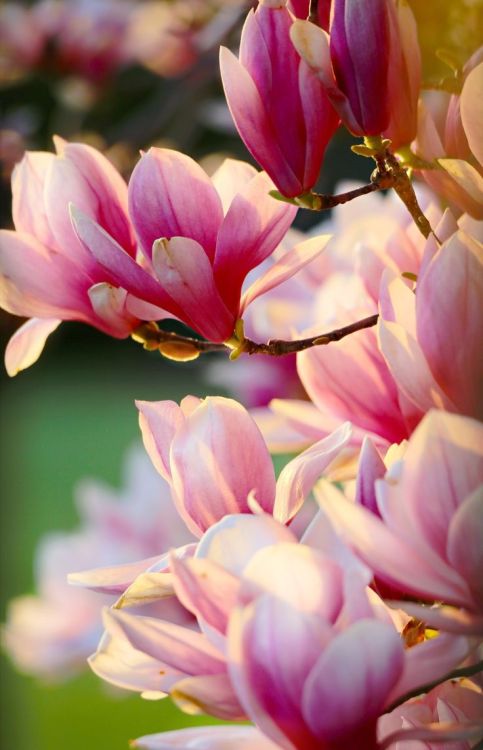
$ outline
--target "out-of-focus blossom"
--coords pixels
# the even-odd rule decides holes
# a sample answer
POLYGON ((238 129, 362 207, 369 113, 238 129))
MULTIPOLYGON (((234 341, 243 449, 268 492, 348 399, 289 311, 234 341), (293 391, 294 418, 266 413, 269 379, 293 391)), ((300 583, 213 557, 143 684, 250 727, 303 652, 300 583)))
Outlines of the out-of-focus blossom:
POLYGON ((227 726, 208 726, 185 729, 153 735, 149 735, 136 739, 131 746, 140 750, 175 750, 181 748, 185 750, 239 750, 244 747, 251 750, 279 750, 279 746, 260 733, 256 728, 244 725, 231 725, 227 726))
POLYGON ((450 204, 478 219, 483 218, 483 145, 481 131, 483 88, 483 47, 469 59, 463 71, 464 81, 461 94, 450 96, 443 92, 430 92, 430 96, 420 103, 418 131, 416 145, 416 153, 426 161, 434 163, 434 169, 423 169, 421 173, 427 183, 450 204))
POLYGON ((295 215, 295 207, 273 200, 268 193, 273 184, 265 173, 259 173, 245 163, 226 160, 210 180, 200 166, 187 156, 173 150, 153 148, 143 156, 133 172, 129 185, 129 210, 142 250, 146 257, 144 265, 152 268, 152 275, 128 256, 116 239, 103 231, 99 224, 79 211, 73 211, 74 225, 83 245, 122 287, 146 302, 165 309, 212 342, 225 342, 233 336, 237 322, 246 307, 257 297, 291 277, 324 249, 329 237, 320 237, 297 245, 242 293, 243 284, 248 273, 271 255, 285 234, 295 215))
POLYGON ((15 315, 32 318, 14 334, 7 348, 6 357, 7 371, 12 375, 33 363, 41 353, 47 336, 64 320, 76 320, 86 322, 117 338, 127 337, 139 323, 139 317, 130 312, 127 292, 117 287, 107 272, 85 249, 72 228, 68 208, 69 200, 74 203, 121 243, 131 258, 136 254, 135 237, 127 214, 127 186, 111 164, 93 148, 80 144, 69 144, 56 138, 57 155, 41 152, 28 152, 14 170, 12 177, 13 206, 12 211, 16 231, 0 230, 0 305, 15 315))
MULTIPOLYGON (((322 741, 329 749, 354 747, 355 736, 360 748, 376 748, 376 723, 383 710, 411 690, 443 675, 461 662, 470 649, 464 637, 442 636, 405 650, 397 625, 399 621, 367 587, 364 574, 347 573, 324 553, 297 542, 289 530, 268 516, 227 516, 202 536, 194 557, 181 559, 173 555, 168 581, 182 605, 196 616, 200 630, 189 630, 155 618, 138 616, 119 609, 104 613, 110 644, 130 644, 131 670, 142 654, 158 663, 158 690, 169 690, 176 703, 190 712, 208 712, 220 718, 249 718, 274 742, 284 748, 319 748, 322 741)), ((114 658, 103 676, 118 685, 129 660, 116 664, 114 658)), ((104 657, 105 640, 91 661, 94 672, 104 657)))
POLYGON ((409 613, 438 628, 464 632, 481 632, 483 625, 481 570, 483 504, 483 426, 474 420, 442 411, 430 411, 410 438, 402 461, 396 462, 384 479, 376 480, 374 500, 377 513, 360 503, 353 503, 332 493, 320 502, 343 537, 380 578, 401 591, 431 602, 437 601, 463 608, 462 612, 447 606, 441 610, 415 604, 400 605, 409 613))
POLYGON ((295 49, 290 38, 290 29, 294 19, 286 7, 286 0, 260 0, 257 9, 249 13, 242 32, 239 61, 228 49, 222 47, 220 58, 222 78, 227 102, 240 135, 250 152, 272 179, 282 194, 292 197, 308 192, 317 181, 326 147, 340 122, 319 80, 295 49))
POLYGON ((333 0, 330 21, 329 34, 309 21, 297 20, 290 33, 297 49, 325 86, 328 95, 343 122, 353 134, 363 136, 387 134, 399 145, 411 141, 416 132, 416 116, 421 70, 416 24, 410 8, 393 0, 374 0, 364 3, 353 0, 333 0))
POLYGON ((462 230, 453 233, 438 250, 434 242, 428 243, 425 261, 414 293, 390 270, 385 270, 381 287, 379 338, 381 350, 400 393, 416 414, 423 414, 430 408, 441 408, 481 419, 483 415, 483 364, 478 339, 483 323, 483 247, 477 240, 462 230))
POLYGON ((158 475, 141 449, 135 449, 126 458, 124 488, 119 492, 94 481, 84 481, 79 487, 76 499, 82 522, 81 530, 75 532, 50 534, 42 543, 38 552, 35 575, 38 594, 14 599, 9 605, 6 624, 3 630, 3 642, 17 666, 23 671, 47 679, 64 678, 85 667, 87 658, 96 646, 102 631, 101 608, 113 602, 113 596, 100 596, 89 590, 68 586, 66 574, 94 566, 128 562, 157 554, 190 541, 191 537, 174 508, 167 485, 158 475))
MULTIPOLYGON (((279 338, 309 336, 346 325, 376 313, 378 309, 381 279, 386 268, 399 277, 404 273, 418 276, 424 254, 427 259, 434 244, 425 241, 412 227, 394 197, 367 196, 338 209, 335 225, 331 226, 333 236, 324 253, 293 280, 287 286, 258 303, 266 320, 281 318, 278 312, 285 304, 288 318, 284 330, 276 329, 279 338)), ((380 446, 401 441, 408 436, 425 412, 411 403, 400 389, 381 349, 374 328, 358 332, 326 347, 315 347, 297 355, 297 367, 301 382, 312 403, 278 397, 270 406, 270 412, 259 412, 257 418, 272 449, 279 451, 299 449, 333 430, 342 420, 349 419, 353 425, 353 442, 359 446, 365 433, 371 433, 380 446)), ((443 240, 459 226, 448 213, 443 218, 427 194, 422 193, 425 209, 443 240)), ((409 280, 400 283, 413 285, 409 280)))
POLYGON ((228 513, 250 513, 255 506, 286 524, 296 515, 317 479, 341 453, 350 437, 349 425, 345 424, 327 438, 320 441, 285 466, 276 483, 270 454, 256 425, 246 410, 234 400, 217 397, 208 397, 202 401, 193 397, 187 397, 178 405, 171 401, 151 402, 137 402, 140 413, 140 424, 146 449, 158 471, 170 483, 177 506, 189 529, 198 536, 228 513))
MULTIPOLYGON (((378 735, 381 740, 393 733, 410 728, 423 728, 435 723, 455 722, 460 724, 471 723, 476 726, 482 720, 483 712, 483 696, 477 685, 469 680, 444 682, 426 694, 413 699, 404 703, 390 713, 380 718, 378 725, 378 735)), ((470 750, 469 740, 464 738, 460 739, 442 746, 456 750, 470 750)), ((428 750, 438 750, 442 747, 440 743, 431 742, 429 735, 427 741, 421 746, 428 750)), ((392 750, 403 750, 408 747, 407 743, 396 742, 388 747, 392 750)), ((401 741, 403 736, 401 731, 401 741)), ((481 730, 483 734, 483 725, 481 730)))

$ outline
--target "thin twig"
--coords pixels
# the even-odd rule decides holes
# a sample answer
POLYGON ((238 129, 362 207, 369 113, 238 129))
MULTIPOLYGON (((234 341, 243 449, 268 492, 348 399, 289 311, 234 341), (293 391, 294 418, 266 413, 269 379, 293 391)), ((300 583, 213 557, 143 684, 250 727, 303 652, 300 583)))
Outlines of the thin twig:
POLYGON ((194 359, 200 354, 208 352, 218 352, 230 349, 235 350, 238 354, 245 353, 251 356, 257 354, 272 356, 283 356, 300 352, 313 347, 327 344, 338 341, 347 336, 358 331, 375 326, 379 316, 375 314, 351 324, 328 332, 303 339, 290 341, 274 339, 266 343, 258 343, 245 338, 240 341, 238 346, 234 346, 232 342, 224 344, 195 339, 159 329, 155 323, 147 323, 140 325, 133 334, 133 338, 144 345, 147 350, 158 350, 166 357, 180 361, 194 359))

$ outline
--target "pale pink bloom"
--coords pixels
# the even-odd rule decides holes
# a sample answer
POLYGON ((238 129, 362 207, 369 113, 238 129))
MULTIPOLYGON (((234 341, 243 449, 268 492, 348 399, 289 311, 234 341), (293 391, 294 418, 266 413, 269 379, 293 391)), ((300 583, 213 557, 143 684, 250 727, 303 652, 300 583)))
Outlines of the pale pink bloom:
POLYGON ((417 418, 431 408, 442 408, 477 418, 483 418, 483 393, 481 388, 483 365, 478 339, 483 323, 483 252, 481 244, 469 234, 460 230, 450 236, 438 250, 433 240, 428 243, 423 268, 419 276, 415 293, 389 269, 385 271, 382 279, 378 333, 380 349, 402 397, 417 418))
POLYGON ((429 185, 447 201, 452 205, 478 219, 483 218, 483 146, 481 134, 481 101, 483 97, 483 75, 482 48, 470 58, 464 69, 464 81, 461 94, 450 96, 441 92, 431 92, 431 96, 421 102, 416 147, 417 154, 429 162, 435 161, 438 168, 422 170, 421 174, 429 185))
POLYGON ((72 228, 68 208, 70 200, 112 233, 133 258, 136 252, 135 238, 127 213, 127 187, 112 165, 96 150, 86 145, 66 143, 60 139, 55 139, 57 155, 41 152, 27 153, 12 174, 13 216, 16 231, 0 230, 0 305, 12 313, 33 319, 19 329, 10 342, 6 355, 7 370, 12 375, 32 363, 39 356, 48 335, 63 320, 78 320, 88 323, 113 336, 120 338, 128 336, 139 323, 138 317, 130 312, 127 292, 114 285, 109 274, 83 247, 72 228))
MULTIPOLYGON (((402 606, 409 613, 438 628, 459 632, 480 632, 483 626, 481 575, 483 478, 483 426, 470 418, 439 411, 430 411, 410 438, 402 461, 394 465, 384 479, 375 479, 375 492, 371 500, 360 503, 354 503, 332 493, 321 500, 322 506, 346 541, 379 578, 403 592, 431 603, 436 601, 462 608, 461 612, 447 606, 440 609, 406 603, 402 606)), ((370 480, 381 473, 364 462, 360 470, 369 473, 369 481, 360 480, 361 491, 367 499, 370 494, 370 480)))
POLYGON ((330 436, 320 441, 286 465, 276 482, 271 458, 262 436, 253 420, 245 409, 234 400, 218 397, 209 397, 203 400, 187 397, 178 405, 171 401, 151 402, 137 402, 140 413, 140 424, 146 449, 158 471, 171 485, 175 502, 189 529, 198 536, 228 513, 249 513, 256 507, 272 515, 283 523, 287 523, 296 515, 317 479, 341 453, 351 436, 348 424, 343 425, 330 436))
POLYGON ((240 750, 245 747, 249 750, 279 750, 279 746, 264 736, 255 727, 235 725, 226 726, 213 726, 195 727, 153 735, 148 735, 137 739, 132 743, 132 747, 142 750, 175 750, 179 748, 186 750, 240 750))
POLYGON ((84 480, 77 489, 76 500, 82 522, 80 530, 69 533, 57 532, 46 537, 41 544, 37 555, 36 570, 37 595, 18 598, 9 603, 6 625, 3 630, 3 643, 21 671, 48 679, 65 678, 83 668, 89 655, 95 647, 102 632, 101 607, 113 601, 112 595, 100 596, 90 591, 67 585, 67 573, 96 565, 102 566, 135 560, 142 556, 154 555, 190 540, 190 536, 174 508, 167 485, 152 468, 143 451, 137 449, 127 455, 123 490, 114 490, 98 482, 84 480))
POLYGON ((479 734, 483 734, 483 697, 480 689, 470 680, 444 682, 426 694, 410 700, 399 706, 390 713, 380 718, 378 724, 378 735, 381 740, 394 733, 400 731, 400 741, 389 745, 390 750, 438 750, 443 747, 453 750, 469 750, 472 745, 469 739, 477 739, 479 734), (429 734, 425 742, 415 740, 412 744, 403 740, 403 733, 399 730, 422 728, 439 722, 460 724, 462 729, 467 725, 474 727, 480 725, 480 732, 476 729, 475 734, 466 739, 462 731, 462 739, 443 745, 431 741, 429 734))
POLYGON ((326 147, 339 124, 339 119, 327 97, 324 88, 314 73, 300 56, 291 42, 290 33, 293 17, 286 6, 286 0, 260 0, 257 8, 250 11, 242 31, 239 61, 227 48, 221 47, 220 61, 222 78, 227 102, 239 133, 247 148, 262 167, 270 176, 281 193, 291 198, 310 191, 317 181, 326 147))
MULTIPOLYGON (((116 684, 126 683, 125 674, 129 664, 134 672, 137 660, 148 657, 158 663, 157 691, 169 690, 174 700, 189 712, 208 712, 219 717, 236 719, 248 716, 268 737, 285 748, 315 748, 325 741, 328 747, 351 747, 356 735, 362 747, 375 748, 376 720, 385 708, 416 687, 442 676, 463 660, 468 652, 467 639, 444 636, 405 650, 395 622, 377 596, 367 590, 365 575, 344 572, 340 565, 321 552, 297 542, 291 531, 268 516, 226 516, 203 536, 193 558, 171 557, 171 583, 182 605, 196 616, 200 630, 193 631, 153 617, 144 617, 117 610, 104 614, 108 633, 90 664, 97 673, 100 659, 105 666, 106 641, 112 649, 131 645, 117 665, 113 657, 102 675, 116 684)), ((145 682, 138 690, 153 689, 151 680, 145 682)))
POLYGON ((414 17, 409 7, 402 8, 393 0, 376 0, 363 4, 355 0, 332 0, 329 33, 307 21, 295 21, 290 34, 296 48, 324 85, 328 96, 347 128, 356 135, 365 136, 388 134, 399 146, 412 140, 416 132, 416 115, 421 73, 420 56, 414 17))

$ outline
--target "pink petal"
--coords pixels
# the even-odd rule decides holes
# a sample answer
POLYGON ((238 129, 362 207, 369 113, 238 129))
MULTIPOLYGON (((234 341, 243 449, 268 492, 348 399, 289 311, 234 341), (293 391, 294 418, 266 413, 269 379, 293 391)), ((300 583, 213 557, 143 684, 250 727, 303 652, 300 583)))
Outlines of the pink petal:
POLYGON ((221 199, 224 215, 226 215, 233 200, 240 190, 244 188, 257 174, 257 170, 251 165, 243 161, 227 158, 222 163, 212 176, 212 182, 221 199))
POLYGON ((386 472, 386 467, 384 462, 371 439, 365 437, 361 450, 356 485, 356 502, 363 506, 376 515, 380 516, 375 492, 375 483, 376 479, 383 478, 386 472))
POLYGON ((297 361, 299 376, 311 399, 323 413, 327 412, 331 415, 336 415, 340 420, 347 419, 353 422, 356 426, 377 434, 391 442, 398 442, 407 436, 407 430, 400 411, 395 384, 378 349, 374 330, 366 329, 329 346, 310 349, 297 355, 297 361), (352 386, 357 381, 357 390, 352 386))
POLYGON ((481 387, 483 376, 483 364, 478 339, 483 323, 483 315, 481 301, 483 294, 483 252, 480 245, 464 232, 459 231, 442 246, 427 269, 419 284, 416 299, 418 339, 436 381, 463 414, 483 418, 483 395, 481 387), (460 346, 463 340, 466 346, 460 346))
POLYGON ((427 640, 404 651, 404 669, 400 678, 394 686, 387 698, 386 706, 389 706, 415 690, 443 680, 449 673, 463 662, 470 652, 471 645, 467 638, 443 633, 434 638, 427 640))
POLYGON ((207 559, 199 558, 184 561, 173 557, 171 561, 171 569, 173 573, 173 581, 176 593, 181 603, 190 611, 221 633, 225 632, 228 619, 237 602, 239 583, 239 579, 215 563, 207 559))
POLYGON ((0 300, 2 307, 13 314, 29 317, 72 319, 88 321, 91 310, 86 293, 90 280, 66 258, 45 248, 33 236, 0 229, 0 300))
POLYGON ((390 371, 398 387, 404 396, 413 406, 415 412, 421 419, 425 412, 432 408, 445 408, 452 411, 457 411, 456 407, 435 381, 419 343, 398 323, 386 322, 380 317, 377 330, 380 349, 390 371))
POLYGON ((127 292, 123 289, 117 288, 105 282, 101 282, 91 287, 88 291, 89 300, 95 313, 103 322, 111 335, 122 338, 130 335, 134 329, 139 325, 140 321, 126 311, 127 292))
POLYGON ((156 469, 166 481, 171 482, 170 451, 172 441, 177 431, 184 422, 183 412, 175 402, 171 401, 150 402, 139 400, 135 402, 139 412, 139 423, 142 434, 144 446, 156 469))
POLYGON ((55 158, 54 154, 43 152, 27 152, 22 159, 15 167, 12 174, 12 215, 15 227, 17 231, 31 234, 42 244, 53 249, 57 246, 49 224, 44 205, 44 189, 46 177, 51 165, 55 158))
POLYGON ((461 504, 454 515, 449 525, 447 541, 447 556, 449 561, 467 582, 475 597, 475 604, 483 615, 483 582, 481 572, 483 568, 483 485, 479 485, 461 504))
POLYGON ((320 255, 325 248, 327 242, 331 239, 331 235, 325 235, 312 238, 297 245, 273 264, 270 269, 252 284, 243 295, 240 308, 240 315, 242 315, 247 306, 256 298, 274 288, 290 278, 320 255))
POLYGON ((31 318, 16 331, 8 342, 5 352, 5 364, 7 372, 11 377, 15 376, 19 372, 27 368, 37 361, 41 354, 45 345, 48 336, 59 326, 62 321, 54 318, 31 318))
POLYGON ((194 240, 181 237, 174 237, 169 240, 164 239, 156 240, 153 245, 153 266, 157 277, 163 288, 176 303, 182 312, 183 319, 209 341, 222 342, 226 340, 232 335, 235 322, 233 316, 226 308, 216 286, 210 261, 202 246, 194 240))
POLYGON ((141 750, 239 750, 243 747, 252 750, 279 750, 279 746, 274 744, 254 727, 230 725, 231 726, 210 726, 196 727, 153 735, 149 735, 135 740, 132 746, 141 750))
POLYGON ((382 712, 392 686, 402 673, 404 661, 404 652, 400 637, 392 626, 378 621, 363 620, 354 624, 331 641, 318 659, 305 684, 302 697, 303 714, 313 733, 321 740, 342 740, 351 736, 356 738, 358 730, 363 731, 368 724, 375 721, 382 712))
MULTIPOLYGON (((54 142, 59 155, 53 163, 46 184, 46 204, 50 214, 51 209, 50 194, 54 197, 57 186, 64 190, 68 200, 85 212, 113 237, 134 258, 136 251, 135 237, 128 215, 128 192, 126 183, 109 160, 94 148, 86 144, 62 142, 54 136, 54 142), (72 182, 62 183, 63 169, 57 170, 61 164, 65 166, 66 161, 74 167, 74 171, 66 170, 65 178, 72 176, 72 182)), ((52 200, 52 208, 56 201, 52 200)))
POLYGON ((280 524, 268 515, 234 515, 227 516, 209 529, 200 540, 196 554, 197 558, 207 558, 237 576, 241 575, 247 564, 252 558, 255 553, 264 547, 284 542, 293 543, 297 541, 295 535, 286 527, 280 524))
POLYGON ((241 601, 248 601, 264 592, 268 593, 292 606, 300 612, 316 614, 327 622, 335 622, 342 605, 342 591, 343 579, 341 567, 330 560, 326 559, 317 551, 300 544, 281 543, 265 547, 255 554, 244 570, 240 596, 241 601))
POLYGON ((442 747, 447 747, 447 743, 454 741, 462 741, 474 739, 478 739, 481 735, 482 731, 482 724, 469 723, 438 723, 434 722, 420 727, 410 729, 406 728, 390 734, 380 744, 380 750, 391 750, 395 745, 406 744, 410 741, 415 740, 415 744, 419 747, 421 742, 432 743, 425 746, 428 747, 433 746, 433 744, 440 743, 442 747))
MULTIPOLYGON (((413 434, 404 457, 404 469, 401 481, 400 495, 411 499, 406 505, 412 526, 416 532, 416 536, 422 535, 426 544, 445 560, 449 528, 455 513, 470 493, 481 484, 483 477, 483 426, 474 420, 440 411, 430 411, 413 434)), ((458 571, 452 560, 450 566, 458 571)))
POLYGON ((360 557, 373 571, 387 582, 397 586, 397 588, 424 597, 464 603, 471 600, 467 587, 459 575, 438 559, 439 566, 432 565, 433 557, 429 556, 429 562, 424 555, 424 547, 420 549, 394 534, 373 514, 361 506, 341 498, 336 499, 326 496, 322 507, 341 534, 344 540, 352 546, 360 557))
POLYGON ((314 737, 306 725, 301 708, 301 697, 305 682, 322 649, 330 637, 330 628, 317 616, 302 612, 275 597, 264 595, 244 609, 236 611, 232 616, 228 636, 229 672, 237 694, 248 716, 266 734, 284 748, 301 747, 313 750, 317 747, 314 737))
MULTIPOLYGON (((471 613, 466 610, 448 606, 431 607, 410 602, 404 602, 403 608, 409 615, 426 623, 428 627, 458 635, 481 635, 483 632, 483 616, 478 616, 471 613)), ((386 601, 387 604, 397 609, 401 608, 402 601, 386 601)))
POLYGON ((277 481, 276 490, 276 497, 273 512, 275 518, 283 523, 291 519, 299 510, 311 489, 327 467, 340 453, 347 444, 351 436, 351 425, 347 422, 342 425, 329 436, 319 441, 314 445, 303 452, 284 467, 277 481))
POLYGON ((280 147, 278 138, 273 125, 268 116, 267 110, 257 86, 246 68, 228 49, 222 46, 220 50, 220 69, 226 99, 232 116, 240 136, 247 147, 257 162, 270 171, 284 193, 291 195, 297 195, 303 192, 303 185, 293 171, 280 147))
POLYGON ((265 173, 260 173, 250 181, 234 199, 219 231, 214 266, 216 283, 228 308, 233 311, 238 310, 241 287, 248 272, 258 265, 274 251, 290 226, 297 211, 295 207, 276 200, 268 194, 274 186, 265 173))
POLYGON ((161 556, 159 555, 154 557, 148 558, 130 563, 95 569, 69 574, 68 580, 71 585, 79 586, 103 593, 110 594, 122 594, 136 578, 139 575, 151 567, 154 563, 158 562, 161 556))
POLYGON ((220 672, 220 674, 189 677, 179 681, 170 692, 170 696, 175 704, 187 714, 209 714, 225 720, 239 720, 245 718, 244 712, 235 693, 228 674, 220 672))
POLYGON ((483 165, 483 143, 481 131, 481 123, 483 119, 483 63, 481 63, 469 73, 464 83, 460 101, 462 123, 464 127, 466 136, 470 147, 477 160, 483 165))
POLYGON ((70 211, 74 227, 77 235, 87 250, 93 254, 97 260, 106 270, 106 276, 117 284, 140 298, 157 306, 163 307, 176 315, 180 314, 180 308, 169 296, 157 282, 97 224, 75 207, 71 206, 70 211))
POLYGON ((129 184, 129 208, 131 216, 145 254, 150 258, 154 241, 159 238, 186 237, 198 242, 212 261, 214 256, 217 234, 223 218, 222 206, 217 193, 207 175, 199 165, 189 157, 176 151, 168 149, 151 148, 140 160, 132 173, 129 184))
POLYGON ((221 655, 208 641, 202 634, 185 627, 153 618, 129 614, 123 611, 111 610, 110 617, 117 623, 132 646, 142 652, 166 665, 167 669, 194 675, 199 674, 217 674, 224 671, 224 663, 221 655))
POLYGON ((171 451, 171 461, 173 488, 178 509, 191 531, 198 536, 224 516, 233 513, 250 513, 247 499, 250 492, 255 491, 258 502, 268 513, 272 511, 275 492, 275 481, 273 467, 269 454, 259 430, 245 409, 235 401, 219 397, 208 397, 190 414, 173 439, 171 451))

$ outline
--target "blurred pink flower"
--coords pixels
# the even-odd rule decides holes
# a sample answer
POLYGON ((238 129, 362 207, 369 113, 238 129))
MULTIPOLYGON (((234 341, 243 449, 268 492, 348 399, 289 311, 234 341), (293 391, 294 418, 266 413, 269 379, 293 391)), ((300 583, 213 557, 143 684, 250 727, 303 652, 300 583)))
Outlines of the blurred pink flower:
POLYGON ((339 120, 325 93, 324 88, 313 72, 301 58, 291 42, 290 33, 293 17, 286 7, 286 0, 260 0, 257 9, 249 13, 242 32, 239 61, 228 49, 222 47, 220 56, 221 72, 227 102, 240 135, 249 151, 268 174, 283 195, 293 197, 308 192, 317 181, 326 147, 339 124, 339 120))
MULTIPOLYGON (((382 740, 389 735, 399 731, 401 743, 397 742, 388 746, 393 750, 403 750, 409 746, 402 742, 404 734, 401 730, 424 728, 441 722, 445 723, 449 722, 459 723, 464 730, 465 723, 474 728, 480 724, 480 733, 483 733, 483 697, 480 689, 470 680, 444 682, 426 694, 410 700, 397 707, 394 711, 381 717, 378 724, 378 736, 382 740)), ((453 750, 470 750, 469 739, 478 739, 477 732, 465 738, 461 731, 461 739, 444 745, 443 747, 453 750)), ((439 742, 431 742, 431 735, 429 730, 425 743, 420 745, 427 750, 439 750, 442 746, 439 742)))
POLYGON ((441 92, 431 92, 429 96, 420 103, 418 130, 415 150, 418 155, 428 162, 433 162, 435 169, 422 169, 421 174, 427 183, 451 205, 477 219, 483 219, 483 143, 481 133, 481 101, 483 97, 483 48, 481 48, 468 60, 463 71, 464 79, 461 95, 451 95, 441 92))
POLYGON ((0 230, 0 305, 11 313, 32 318, 17 331, 7 347, 6 364, 9 374, 13 374, 33 363, 41 353, 47 336, 64 320, 78 320, 88 323, 113 336, 120 338, 127 337, 139 323, 139 319, 129 309, 129 300, 126 292, 112 284, 112 279, 102 266, 86 251, 73 230, 67 204, 72 201, 87 214, 93 217, 121 243, 132 258, 136 252, 135 238, 127 213, 127 187, 112 165, 96 150, 86 145, 66 143, 56 138, 57 155, 41 152, 28 152, 14 170, 12 177, 14 231, 0 230))
POLYGON ((113 601, 112 595, 100 596, 89 590, 68 586, 66 574, 89 567, 121 563, 156 554, 189 541, 190 536, 174 508, 167 485, 158 475, 141 449, 135 449, 128 454, 124 469, 124 488, 118 492, 98 482, 84 480, 78 488, 76 499, 82 522, 80 530, 70 533, 54 532, 42 541, 37 556, 36 569, 37 595, 19 597, 9 603, 6 623, 3 629, 3 643, 16 664, 22 671, 50 680, 66 678, 85 667, 87 658, 95 647, 102 632, 101 609, 113 601))
MULTIPOLYGON (((483 477, 483 426, 474 420, 442 411, 430 411, 410 438, 403 459, 395 463, 383 479, 376 479, 372 508, 368 502, 354 503, 332 492, 321 499, 321 506, 333 522, 336 529, 364 562, 384 581, 407 595, 415 596, 431 603, 436 601, 462 608, 462 612, 447 606, 440 609, 405 602, 398 605, 410 614, 437 628, 458 632, 479 633, 483 627, 483 605, 481 579, 483 477)), ((378 475, 364 462, 360 471, 370 473, 369 481, 362 476, 365 496, 370 492, 370 479, 378 475)))
POLYGON ((129 183, 129 210, 145 259, 146 270, 126 253, 120 244, 94 221, 79 211, 72 209, 74 224, 85 249, 90 251, 124 289, 148 303, 165 309, 211 341, 224 342, 232 337, 237 322, 247 305, 260 295, 289 278, 322 251, 328 238, 317 238, 295 246, 242 294, 243 283, 248 273, 271 255, 289 228, 296 211, 294 207, 275 200, 268 194, 272 184, 268 177, 242 162, 226 160, 210 180, 201 167, 187 156, 173 150, 153 148, 143 156, 134 170, 129 183))

